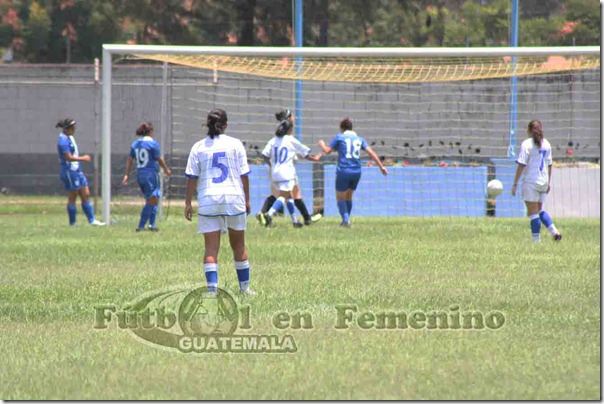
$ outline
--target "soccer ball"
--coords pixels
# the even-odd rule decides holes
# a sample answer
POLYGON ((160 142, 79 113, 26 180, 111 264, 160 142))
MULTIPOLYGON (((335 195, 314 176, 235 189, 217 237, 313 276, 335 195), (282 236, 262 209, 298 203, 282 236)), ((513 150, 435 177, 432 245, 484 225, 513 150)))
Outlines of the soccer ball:
POLYGON ((501 181, 496 179, 492 179, 494 180, 489 181, 487 187, 487 192, 488 196, 492 198, 496 197, 502 193, 503 189, 503 185, 501 181))

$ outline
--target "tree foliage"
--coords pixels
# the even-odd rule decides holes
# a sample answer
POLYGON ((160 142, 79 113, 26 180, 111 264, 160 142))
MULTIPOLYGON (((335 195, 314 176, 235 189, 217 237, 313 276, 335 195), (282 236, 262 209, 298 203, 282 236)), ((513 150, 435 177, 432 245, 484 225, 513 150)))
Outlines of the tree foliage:
MULTIPOLYGON (((12 48, 18 61, 35 62, 88 62, 101 55, 102 43, 268 46, 288 46, 293 45, 292 0, 0 0, 0 48, 12 48)), ((511 0, 304 0, 304 46, 396 46, 505 46, 509 44, 511 0)), ((535 0, 520 2, 519 46, 597 45, 600 41, 600 21, 599 4, 593 0, 535 0)))

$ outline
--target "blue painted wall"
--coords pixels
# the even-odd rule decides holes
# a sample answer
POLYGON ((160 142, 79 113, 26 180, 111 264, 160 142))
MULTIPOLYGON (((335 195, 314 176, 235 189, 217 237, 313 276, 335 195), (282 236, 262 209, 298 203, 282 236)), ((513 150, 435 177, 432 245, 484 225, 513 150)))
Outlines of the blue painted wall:
MULTIPOLYGON (((486 199, 487 167, 434 167, 410 166, 408 167, 388 167, 389 175, 385 178, 377 167, 363 169, 363 174, 358 188, 354 195, 353 216, 486 216, 486 199)), ((326 165, 325 170, 325 213, 329 216, 338 216, 335 196, 335 165, 326 165)))

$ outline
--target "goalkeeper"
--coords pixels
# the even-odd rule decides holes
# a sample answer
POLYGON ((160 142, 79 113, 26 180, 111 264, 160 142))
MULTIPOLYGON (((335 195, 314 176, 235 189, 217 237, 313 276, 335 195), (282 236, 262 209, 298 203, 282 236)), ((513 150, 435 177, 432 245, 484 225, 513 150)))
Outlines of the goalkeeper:
MULTIPOLYGON (((306 206, 303 200, 297 176, 295 177, 295 184, 292 193, 292 197, 294 200, 294 204, 302 216, 305 225, 309 225, 320 220, 323 216, 321 212, 315 212, 314 214, 310 215, 306 206)), ((271 184, 271 188, 272 194, 266 198, 260 211, 255 215, 260 224, 264 226, 266 225, 264 213, 265 215, 281 193, 271 184)), ((288 119, 293 125, 294 118, 290 109, 285 109, 275 113, 276 120, 280 122, 288 119)))

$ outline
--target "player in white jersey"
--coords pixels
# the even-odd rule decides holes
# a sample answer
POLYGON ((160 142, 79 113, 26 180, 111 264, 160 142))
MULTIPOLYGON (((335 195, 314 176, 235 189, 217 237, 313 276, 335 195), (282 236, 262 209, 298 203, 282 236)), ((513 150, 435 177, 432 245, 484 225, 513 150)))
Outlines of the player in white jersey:
POLYGON ((542 207, 550 190, 552 166, 552 152, 550 143, 544 138, 542 126, 540 120, 532 120, 528 125, 527 135, 531 137, 521 144, 519 155, 516 161, 518 165, 511 193, 515 197, 520 176, 524 173, 522 192, 522 197, 525 202, 530 222, 533 241, 540 242, 540 228, 542 223, 552 235, 555 241, 560 241, 562 237, 549 215, 542 207))
MULTIPOLYGON (((308 210, 302 196, 298 179, 296 176, 296 182, 292 191, 292 196, 295 205, 303 217, 305 225, 309 225, 320 220, 323 216, 322 209, 316 212, 311 215, 308 210)), ((272 186, 271 187, 271 194, 266 198, 260 211, 256 215, 257 220, 259 221, 261 225, 266 226, 265 215, 276 200, 280 195, 279 190, 272 186)), ((283 109, 276 113, 275 117, 278 122, 286 120, 293 124, 294 122, 294 117, 290 109, 283 109)), ((282 208, 278 211, 282 213, 282 208)))
POLYGON ((294 164, 294 158, 298 155, 306 159, 313 161, 319 161, 321 155, 309 155, 310 149, 298 141, 294 136, 285 136, 291 133, 293 126, 292 122, 286 119, 282 121, 278 127, 274 138, 269 141, 262 152, 263 157, 269 166, 271 171, 271 176, 272 186, 279 191, 279 196, 268 211, 263 217, 267 227, 272 225, 272 218, 277 211, 282 207, 286 205, 291 216, 294 228, 304 227, 298 220, 295 214, 295 204, 292 196, 292 192, 296 184, 296 170, 294 164))
POLYGON ((250 213, 249 180, 248 176, 250 172, 245 149, 240 140, 224 134, 228 121, 226 112, 221 109, 214 109, 208 114, 206 124, 208 128, 207 136, 192 147, 185 172, 188 178, 185 205, 185 218, 191 222, 193 211, 191 201, 196 188, 198 197, 198 232, 203 234, 205 245, 204 270, 209 292, 216 293, 218 285, 217 262, 221 233, 228 231, 241 293, 249 295, 255 294, 249 289, 250 277, 250 269, 247 250, 245 245, 246 215, 250 213))

